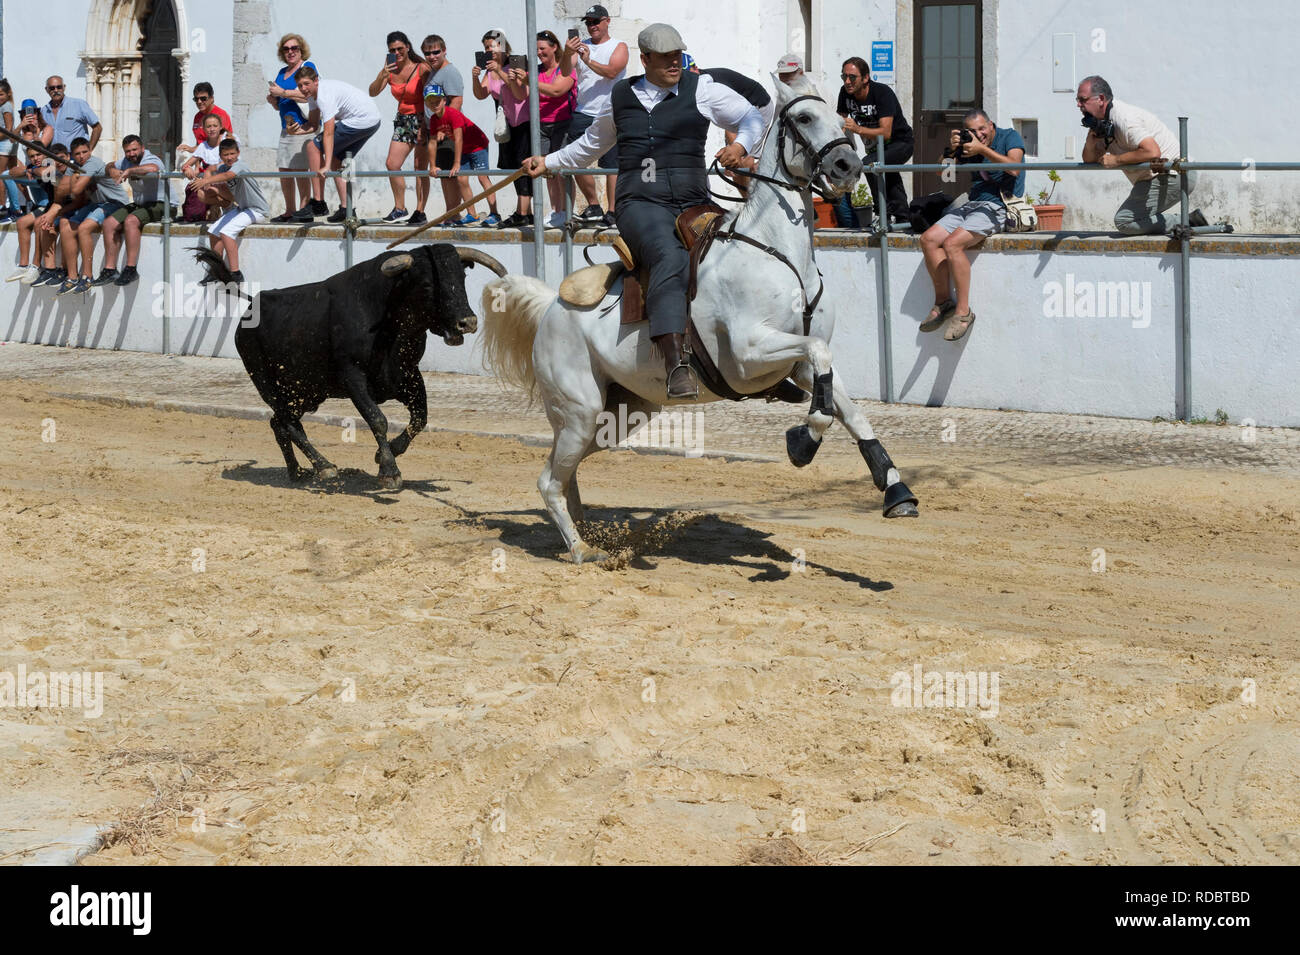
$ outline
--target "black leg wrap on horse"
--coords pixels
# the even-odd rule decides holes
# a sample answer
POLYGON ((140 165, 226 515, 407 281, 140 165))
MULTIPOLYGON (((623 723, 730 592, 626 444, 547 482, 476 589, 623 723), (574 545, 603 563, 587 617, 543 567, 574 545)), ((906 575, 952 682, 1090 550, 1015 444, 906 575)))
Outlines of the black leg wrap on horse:
POLYGON ((823 375, 814 377, 811 413, 821 413, 830 417, 834 417, 833 406, 833 386, 832 382, 833 372, 829 371, 823 375))
POLYGON ((890 518, 920 516, 917 507, 918 500, 906 485, 900 480, 887 489, 884 496, 883 513, 885 517, 890 518))
POLYGON ((809 429, 806 424, 790 428, 786 433, 788 457, 794 466, 800 468, 805 466, 811 462, 820 446, 820 441, 814 440, 809 429))
POLYGON ((895 466, 892 460, 879 441, 875 438, 858 441, 860 452, 868 464, 874 483, 878 490, 885 491, 887 487, 887 479, 888 471, 895 466))

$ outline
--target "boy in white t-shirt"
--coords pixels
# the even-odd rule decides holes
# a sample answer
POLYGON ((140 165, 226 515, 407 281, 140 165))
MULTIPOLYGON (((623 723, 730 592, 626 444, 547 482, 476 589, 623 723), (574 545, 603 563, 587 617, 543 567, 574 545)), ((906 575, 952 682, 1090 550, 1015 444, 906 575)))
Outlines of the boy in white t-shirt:
MULTIPOLYGON (((325 170, 341 171, 344 156, 356 154, 380 127, 381 117, 370 96, 364 91, 338 80, 321 80, 316 69, 304 65, 294 74, 299 91, 307 97, 307 106, 310 112, 306 128, 295 124, 285 127, 289 132, 320 131, 318 135, 306 145, 309 167, 316 175, 312 180, 312 199, 309 205, 295 213, 292 221, 309 222, 328 211, 323 198, 325 170)), ((346 215, 346 182, 339 176, 336 180, 340 201, 339 209, 328 217, 329 222, 342 222, 346 215)))

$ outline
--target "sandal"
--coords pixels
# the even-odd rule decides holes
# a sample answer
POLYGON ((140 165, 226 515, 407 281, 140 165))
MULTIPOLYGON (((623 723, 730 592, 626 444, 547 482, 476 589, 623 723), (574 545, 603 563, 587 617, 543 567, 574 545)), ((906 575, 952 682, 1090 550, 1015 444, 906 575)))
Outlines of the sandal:
POLYGON ((945 341, 958 341, 966 335, 976 318, 975 312, 971 311, 964 316, 959 316, 954 313, 950 318, 949 325, 944 335, 945 341))
POLYGON ((920 332, 930 332, 935 330, 945 323, 948 317, 956 309, 956 303, 950 299, 940 303, 936 303, 925 320, 920 325, 920 332))

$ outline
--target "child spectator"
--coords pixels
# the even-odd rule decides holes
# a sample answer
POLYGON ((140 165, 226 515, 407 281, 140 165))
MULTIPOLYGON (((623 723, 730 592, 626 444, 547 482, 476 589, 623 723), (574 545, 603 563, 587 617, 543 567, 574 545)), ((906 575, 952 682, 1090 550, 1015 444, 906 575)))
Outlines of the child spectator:
MULTIPOLYGON (((429 84, 423 91, 426 111, 429 115, 427 151, 431 176, 439 171, 438 157, 444 155, 444 147, 450 145, 448 170, 454 178, 441 179, 445 208, 451 209, 470 199, 473 193, 467 176, 459 176, 461 169, 488 170, 488 140, 482 130, 449 103, 445 90, 439 84, 429 84)), ((470 207, 460 216, 444 223, 450 226, 466 226, 478 224, 475 207, 470 207)))
POLYGON ((90 290, 93 273, 94 250, 96 238, 106 218, 130 201, 126 188, 109 174, 105 162, 92 154, 89 140, 77 137, 71 144, 71 157, 83 169, 72 182, 71 194, 74 198, 83 194, 89 197, 84 205, 61 221, 59 231, 67 277, 56 294, 84 293, 90 290), (79 254, 81 263, 79 273, 77 267, 79 254))
POLYGON ((210 115, 204 122, 205 141, 191 150, 193 155, 180 169, 190 182, 186 187, 188 193, 184 211, 185 221, 213 221, 226 209, 226 202, 218 191, 210 189, 200 189, 194 184, 208 170, 221 164, 220 143, 231 136, 221 125, 220 118, 210 115))
POLYGON ((248 225, 266 221, 269 213, 269 204, 258 181, 249 174, 251 170, 240 158, 239 144, 233 139, 226 139, 220 143, 221 164, 214 173, 205 176, 195 182, 196 187, 219 191, 234 206, 208 227, 209 240, 214 251, 223 254, 233 280, 241 283, 244 278, 239 266, 238 237, 248 225))

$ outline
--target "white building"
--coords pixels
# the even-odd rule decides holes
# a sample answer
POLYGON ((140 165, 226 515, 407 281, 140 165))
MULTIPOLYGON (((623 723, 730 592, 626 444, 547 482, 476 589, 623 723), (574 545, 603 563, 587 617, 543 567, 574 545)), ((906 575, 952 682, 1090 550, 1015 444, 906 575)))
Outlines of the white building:
MULTIPOLYGON (((1041 0, 744 0, 702 5, 692 0, 607 0, 614 36, 633 44, 642 25, 659 19, 675 23, 700 65, 726 65, 763 78, 788 48, 803 52, 810 72, 830 97, 836 93, 842 59, 858 54, 874 64, 875 78, 895 88, 917 131, 918 161, 933 161, 939 142, 966 104, 981 103, 999 125, 1018 125, 1043 162, 1077 162, 1084 137, 1074 99, 1078 79, 1095 72, 1108 78, 1118 98, 1149 108, 1177 133, 1178 116, 1188 115, 1191 157, 1241 163, 1244 172, 1202 174, 1194 201, 1215 218, 1225 214, 1242 231, 1295 232, 1300 215, 1300 173, 1251 173, 1250 162, 1300 159, 1300 123, 1288 115, 1290 47, 1300 34, 1300 7, 1289 0, 1260 0, 1227 16, 1221 4, 1192 0, 1174 6, 1107 0, 1047 4, 1041 0)), ((45 101, 43 82, 51 72, 65 76, 70 94, 90 100, 105 124, 102 155, 114 156, 122 134, 139 131, 150 142, 173 144, 189 137, 192 83, 211 81, 218 104, 229 110, 252 167, 272 170, 279 119, 264 100, 266 84, 278 68, 276 41, 286 31, 304 34, 321 73, 365 88, 382 66, 388 30, 402 30, 417 44, 429 32, 447 39, 450 58, 467 77, 481 34, 490 27, 504 30, 518 52, 524 51, 525 0, 489 0, 479 3, 390 0, 376 7, 338 0, 66 0, 29 3, 0 0, 0 70, 12 83, 17 97, 45 101)), ((1067 228, 1107 229, 1128 184, 1121 173, 1066 174, 1054 200, 1067 203, 1067 228)), ((537 0, 538 26, 562 34, 588 6, 588 0, 537 0)), ((390 130, 388 122, 359 156, 360 168, 382 169, 390 130)), ((384 184, 369 181, 358 203, 366 213, 388 209, 384 184)), ((467 95, 465 112, 487 130, 493 118, 489 106, 467 95)), ((1036 195, 1046 176, 1034 172, 1027 192, 1036 195)), ((386 118, 396 111, 387 91, 379 103, 386 118)), ((911 192, 932 188, 918 181, 911 192)))

